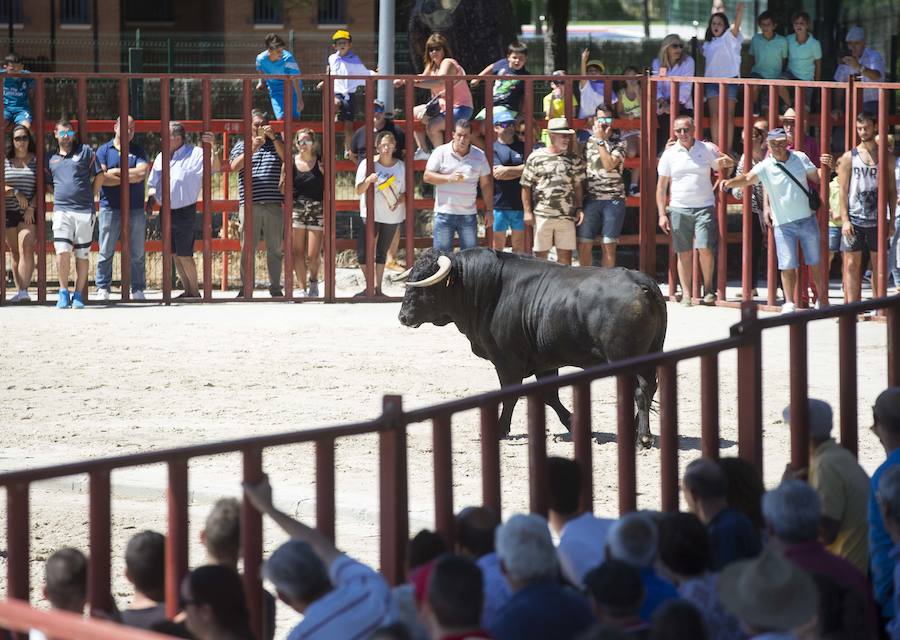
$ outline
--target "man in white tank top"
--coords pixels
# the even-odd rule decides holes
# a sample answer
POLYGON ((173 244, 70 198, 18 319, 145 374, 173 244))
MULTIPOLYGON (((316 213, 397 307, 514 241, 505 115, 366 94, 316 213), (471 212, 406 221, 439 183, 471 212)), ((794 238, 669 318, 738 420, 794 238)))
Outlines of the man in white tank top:
MULTIPOLYGON (((844 154, 839 165, 840 202, 842 223, 843 286, 846 302, 860 301, 861 293, 860 278, 863 247, 867 247, 871 256, 873 292, 877 290, 877 279, 879 261, 878 244, 879 221, 878 202, 878 147, 875 137, 876 127, 875 116, 864 111, 856 118, 856 129, 860 142, 856 147, 844 154)), ((893 213, 891 205, 896 199, 895 184, 889 179, 887 199, 888 207, 881 229, 887 238, 893 228, 893 213)))

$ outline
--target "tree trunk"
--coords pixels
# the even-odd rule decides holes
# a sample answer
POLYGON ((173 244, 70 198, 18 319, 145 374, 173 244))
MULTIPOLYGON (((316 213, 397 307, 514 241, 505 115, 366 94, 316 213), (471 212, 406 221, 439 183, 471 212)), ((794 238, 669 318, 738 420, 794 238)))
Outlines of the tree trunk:
POLYGON ((555 69, 568 70, 568 55, 567 28, 570 12, 570 0, 548 0, 548 18, 552 32, 551 41, 554 64, 555 69))

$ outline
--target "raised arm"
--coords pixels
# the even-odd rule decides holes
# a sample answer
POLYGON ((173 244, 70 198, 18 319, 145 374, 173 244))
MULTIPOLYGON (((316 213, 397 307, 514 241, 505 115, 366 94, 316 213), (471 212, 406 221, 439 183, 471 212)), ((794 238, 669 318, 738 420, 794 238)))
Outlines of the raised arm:
MULTIPOLYGON (((580 61, 580 75, 587 75, 587 63, 589 59, 590 53, 590 48, 586 48, 582 50, 580 61)), ((588 82, 587 80, 580 80, 579 85, 580 89, 584 89, 588 82)))
POLYGON ((741 23, 743 18, 744 10, 744 2, 739 2, 736 7, 736 13, 731 28, 732 34, 736 37, 740 36, 741 28, 741 23))

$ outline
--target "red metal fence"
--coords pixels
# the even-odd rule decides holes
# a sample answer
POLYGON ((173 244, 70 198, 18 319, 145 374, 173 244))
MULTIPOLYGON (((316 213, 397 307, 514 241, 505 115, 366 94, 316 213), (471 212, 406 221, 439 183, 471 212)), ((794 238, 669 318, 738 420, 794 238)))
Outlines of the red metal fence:
MULTIPOLYGON (((641 130, 640 156, 626 161, 625 166, 639 172, 642 195, 625 199, 628 206, 638 208, 638 233, 622 236, 619 244, 638 246, 640 270, 656 275, 656 245, 669 245, 669 293, 675 294, 675 263, 668 237, 658 232, 655 199, 657 132, 656 101, 656 84, 672 81, 671 112, 677 112, 677 82, 693 84, 694 114, 703 114, 703 88, 717 83, 721 91, 733 84, 742 87, 743 113, 734 117, 734 126, 742 129, 743 148, 751 147, 752 104, 747 95, 752 86, 789 86, 801 105, 804 88, 812 88, 820 94, 820 114, 810 114, 810 121, 818 126, 821 149, 828 150, 833 126, 845 126, 844 149, 855 143, 854 117, 861 109, 861 84, 757 80, 747 79, 663 78, 640 76, 643 109, 640 119, 615 119, 617 128, 641 130), (843 118, 832 118, 832 90, 844 89, 843 118)), ((211 131, 222 134, 226 150, 234 134, 249 135, 255 76, 226 77, 206 74, 188 76, 119 74, 57 74, 31 74, 36 81, 35 131, 52 131, 53 123, 46 114, 58 112, 44 91, 47 83, 75 82, 75 120, 83 138, 89 132, 112 131, 113 119, 93 119, 88 101, 88 82, 102 80, 116 82, 119 118, 128 115, 131 81, 159 81, 159 119, 137 121, 136 131, 159 134, 163 163, 163 193, 168 193, 169 123, 173 118, 169 83, 185 77, 200 84, 202 119, 183 121, 188 132, 211 131), (231 80, 242 85, 241 117, 214 118, 211 94, 213 81, 231 80)), ((337 237, 337 211, 358 211, 358 199, 337 199, 336 175, 356 169, 351 161, 336 159, 333 84, 325 81, 321 94, 321 118, 292 121, 292 92, 286 92, 285 120, 274 125, 286 133, 286 139, 303 126, 322 132, 322 161, 326 178, 324 209, 324 301, 338 300, 335 288, 336 251, 352 247, 354 241, 337 237)), ((228 224, 223 224, 224 238, 212 238, 212 212, 236 212, 239 204, 228 191, 228 172, 225 176, 223 199, 213 199, 209 172, 211 161, 208 150, 204 157, 205 176, 199 209, 203 214, 202 239, 196 248, 202 255, 203 301, 212 301, 213 254, 222 252, 222 289, 227 289, 228 252, 240 251, 239 240, 228 237, 228 224)), ((727 233, 726 205, 737 201, 721 193, 718 200, 719 236, 717 262, 719 304, 736 304, 726 298, 726 285, 729 245, 741 244, 743 257, 741 277, 744 300, 750 295, 750 243, 752 219, 749 196, 744 196, 742 233, 727 233)), ((525 76, 524 121, 542 125, 546 122, 536 117, 535 89, 551 80, 565 82, 565 114, 580 127, 585 122, 574 117, 573 86, 584 76, 525 76)), ((396 121, 406 132, 406 184, 414 185, 416 172, 424 169, 424 161, 413 161, 412 129, 421 130, 421 124, 410 120, 416 96, 410 87, 416 76, 396 76, 406 83, 400 110, 408 119, 396 121)), ((171 214, 167 198, 161 198, 162 241, 147 243, 147 250, 163 253, 162 302, 171 302, 171 214)), ((44 223, 52 205, 37 198, 37 300, 47 302, 46 257, 53 247, 46 237, 44 223)), ((434 200, 417 198, 411 185, 406 192, 405 255, 412 256, 415 248, 430 246, 431 238, 415 236, 414 211, 431 208, 434 200)), ((879 94, 879 132, 882 138, 900 122, 900 116, 889 112, 890 93, 900 91, 900 84, 864 83, 879 94)), ((291 198, 284 198, 285 299, 293 297, 293 275, 290 266, 291 244, 291 198)), ((368 216, 366 229, 368 298, 374 295, 374 216, 368 216)), ((129 300, 129 245, 125 241, 120 248, 122 299, 129 300)), ((376 77, 359 77, 366 82, 363 123, 372 122, 376 77)), ((775 305, 775 274, 773 238, 769 232, 768 305, 775 305)), ((482 98, 488 123, 493 114, 492 77, 484 77, 482 98)), ((606 104, 611 102, 614 82, 623 82, 627 76, 603 76, 606 104)), ((241 257, 248 274, 254 274, 255 248, 248 245, 241 257)), ((880 171, 879 205, 882 211, 891 171, 880 171)), ((769 124, 777 125, 778 99, 773 89, 769 96, 769 124)), ((828 203, 826 183, 820 186, 823 205, 818 219, 825 232, 828 203)), ((252 224, 252 184, 246 182, 246 224, 252 224)), ((797 115, 797 147, 808 126, 802 108, 797 115)), ((372 170, 373 131, 366 129, 367 169, 372 170)), ((725 101, 719 101, 719 139, 725 139, 725 101)), ((526 125, 524 135, 526 153, 534 147, 534 128, 526 125)), ((887 253, 880 244, 878 272, 887 273, 887 253)), ((709 125, 709 117, 694 118, 698 138, 709 125)), ((889 167, 889 149, 881 144, 880 166, 889 167)), ((243 284, 246 301, 252 299, 253 277, 243 284)), ((487 148, 492 148, 493 128, 483 127, 487 148)), ((453 102, 453 81, 445 81, 447 102, 453 102)), ((122 238, 128 238, 129 215, 122 216, 122 238)), ((45 162, 46 146, 38 143, 39 167, 45 162)), ((124 188, 120 210, 127 215, 129 203, 124 188)), ((0 272, 5 272, 7 253, 0 251, 0 272)), ((287 171, 285 193, 291 194, 292 173, 287 171)), ((0 305, 5 299, 5 280, 0 278, 0 305)), ((38 193, 44 192, 44 175, 38 174, 38 193)), ((303 76, 311 84, 328 76, 303 76)), ((449 113, 445 134, 449 138, 453 118, 449 113)), ((879 295, 884 295, 886 279, 879 278, 879 295)), ((492 232, 489 227, 482 242, 490 244, 492 232)), ((822 233, 823 256, 827 247, 827 233, 822 233)), ((367 193, 369 211, 374 197, 370 189, 367 193)), ((127 153, 128 143, 123 139, 122 152, 127 153)), ((0 198, 0 218, 5 204, 0 198)), ((0 166, 0 186, 4 181, 0 166)))
MULTIPOLYGON (((633 511, 637 505, 634 374, 651 364, 659 373, 661 510, 675 511, 679 505, 677 368, 684 360, 701 359, 701 454, 715 459, 719 452, 719 355, 736 352, 738 435, 739 455, 762 470, 764 455, 762 435, 762 337, 767 330, 788 325, 790 334, 791 465, 801 469, 808 463, 807 366, 807 333, 810 322, 837 318, 839 323, 840 441, 853 452, 857 452, 857 404, 856 331, 858 314, 868 310, 885 310, 887 386, 900 385, 900 297, 890 297, 798 314, 757 318, 757 305, 744 302, 741 322, 732 327, 729 338, 667 352, 648 355, 526 385, 517 386, 405 412, 400 396, 384 396, 382 416, 366 422, 121 456, 0 474, 7 497, 7 600, 30 600, 30 485, 39 481, 85 473, 89 479, 89 601, 92 608, 111 611, 111 471, 164 462, 168 468, 166 571, 166 603, 169 616, 177 612, 180 581, 188 569, 188 462, 194 458, 237 452, 243 457, 242 480, 257 483, 263 474, 263 452, 294 443, 315 444, 315 526, 333 541, 335 536, 335 451, 337 440, 378 433, 379 478, 380 570, 392 584, 402 580, 404 551, 409 531, 408 510, 407 434, 412 424, 431 422, 435 528, 448 542, 453 542, 454 474, 452 459, 453 419, 462 412, 477 410, 480 416, 481 502, 501 512, 502 502, 498 409, 503 400, 527 399, 529 510, 547 514, 545 395, 569 387, 573 394, 572 438, 575 458, 592 470, 591 381, 614 377, 617 383, 618 511, 633 511)), ((261 629, 261 585, 258 568, 262 561, 262 516, 245 500, 241 520, 245 581, 254 628, 261 629)), ((41 621, 17 605, 0 603, 0 623, 19 630, 41 621)), ((594 508, 593 473, 587 473, 582 498, 584 508, 594 508)), ((61 638, 81 638, 79 627, 57 635, 61 638)))

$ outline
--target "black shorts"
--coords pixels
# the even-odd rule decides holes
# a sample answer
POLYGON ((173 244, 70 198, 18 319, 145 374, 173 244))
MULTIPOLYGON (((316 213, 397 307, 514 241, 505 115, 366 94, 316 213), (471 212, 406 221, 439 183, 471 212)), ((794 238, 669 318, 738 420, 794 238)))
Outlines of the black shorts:
POLYGON ((182 208, 171 210, 171 220, 172 226, 171 230, 172 250, 178 257, 193 257, 195 220, 196 214, 196 203, 182 208))
POLYGON ((20 224, 24 224, 25 220, 23 211, 17 207, 13 209, 7 206, 5 226, 8 229, 16 229, 20 224))
POLYGON ((861 227, 851 223, 853 229, 854 235, 850 241, 846 236, 842 236, 841 245, 841 251, 848 252, 858 252, 863 250, 863 248, 867 248, 869 252, 878 252, 878 227, 861 227))
POLYGON ((340 101, 340 105, 336 114, 337 121, 353 121, 354 117, 355 108, 354 94, 335 94, 335 99, 340 101))

